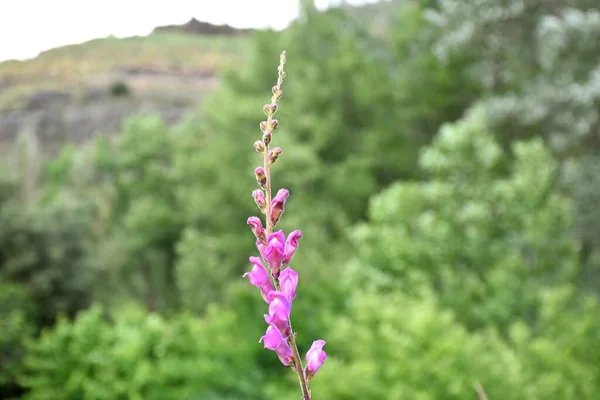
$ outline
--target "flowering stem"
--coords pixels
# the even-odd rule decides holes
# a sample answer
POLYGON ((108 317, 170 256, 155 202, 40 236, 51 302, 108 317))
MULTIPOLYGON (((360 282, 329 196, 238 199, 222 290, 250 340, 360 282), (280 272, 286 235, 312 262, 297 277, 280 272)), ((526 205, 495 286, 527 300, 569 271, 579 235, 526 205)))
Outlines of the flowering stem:
MULTIPOLYGON (((266 236, 272 233, 273 229, 273 225, 270 218, 271 212, 271 207, 272 197, 271 190, 270 167, 270 161, 268 153, 269 151, 269 146, 265 144, 264 159, 264 168, 266 179, 266 183, 264 187, 265 195, 266 206, 265 210, 266 218, 266 236)), ((268 124, 271 123, 271 116, 268 116, 268 124)))
MULTIPOLYGON (((265 211, 266 217, 266 236, 268 237, 273 231, 274 224, 270 217, 272 205, 272 189, 270 171, 270 166, 271 162, 269 154, 269 143, 266 142, 264 151, 263 164, 264 171, 266 178, 266 182, 264 186, 266 205, 265 211)), ((292 328, 290 319, 290 334, 287 339, 293 353, 294 361, 294 369, 297 373, 302 393, 303 400, 311 400, 311 395, 308 386, 307 380, 297 346, 295 338, 295 333, 292 328)), ((280 58, 280 64, 278 70, 279 73, 276 87, 278 92, 281 88, 285 74, 283 70, 286 54, 283 52, 280 58)), ((279 279, 274 277, 269 267, 269 273, 277 290, 281 291, 279 279)), ((267 115, 267 123, 266 128, 270 131, 273 124, 272 113, 267 115)), ((276 107, 279 97, 275 92, 271 100, 271 105, 276 107)))
MULTIPOLYGON (((302 393, 303 396, 303 400, 310 400, 312 399, 310 391, 308 387, 308 381, 304 372, 304 368, 302 362, 297 346, 295 339, 295 335, 290 318, 289 322, 290 330, 290 334, 288 338, 288 342, 292 350, 294 358, 294 370, 297 372, 302 393)), ((280 291, 281 289, 280 285, 278 280, 275 280, 276 285, 276 289, 280 291)))
POLYGON ((311 394, 308 385, 306 377, 299 352, 295 340, 295 334, 291 326, 291 320, 290 322, 290 329, 293 331, 288 339, 293 353, 296 366, 295 368, 299 378, 299 382, 303 396, 303 400, 311 400, 311 394))

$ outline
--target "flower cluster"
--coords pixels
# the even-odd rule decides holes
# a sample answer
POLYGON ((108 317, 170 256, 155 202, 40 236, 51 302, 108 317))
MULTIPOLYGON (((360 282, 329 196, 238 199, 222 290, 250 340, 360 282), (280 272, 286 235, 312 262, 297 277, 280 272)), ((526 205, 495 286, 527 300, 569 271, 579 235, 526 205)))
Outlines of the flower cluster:
POLYGON ((258 288, 263 299, 268 305, 268 314, 263 315, 268 327, 259 341, 268 349, 274 351, 285 366, 290 366, 297 372, 304 400, 311 400, 308 381, 313 378, 327 357, 323 347, 327 343, 323 340, 315 340, 306 356, 307 366, 303 367, 296 344, 295 336, 290 319, 293 299, 295 299, 298 282, 298 273, 290 267, 302 235, 301 230, 295 230, 286 237, 282 230, 274 231, 284 212, 289 193, 287 189, 280 189, 275 196, 271 198, 270 166, 277 161, 282 152, 280 148, 268 148, 280 123, 273 117, 278 108, 277 103, 283 93, 281 88, 285 74, 283 68, 286 60, 284 51, 280 59, 277 84, 272 90, 273 94, 271 102, 262 108, 268 119, 260 123, 260 128, 263 134, 262 139, 254 143, 255 150, 263 157, 263 164, 253 171, 260 188, 251 193, 258 208, 265 216, 265 228, 260 217, 252 216, 247 221, 256 238, 256 245, 261 257, 252 256, 248 259, 253 266, 251 271, 244 274, 252 285, 258 288))

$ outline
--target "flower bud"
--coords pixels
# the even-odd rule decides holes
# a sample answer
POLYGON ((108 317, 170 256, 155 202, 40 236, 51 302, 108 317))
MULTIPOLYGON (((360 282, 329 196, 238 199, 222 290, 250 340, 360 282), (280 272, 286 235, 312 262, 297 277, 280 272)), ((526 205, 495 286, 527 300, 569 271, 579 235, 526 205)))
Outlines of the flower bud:
POLYGON ((271 104, 265 104, 263 107, 263 112, 268 116, 272 115, 271 110, 271 104))
POLYGON ((274 95, 276 100, 278 100, 282 97, 283 93, 277 86, 274 86, 272 89, 272 91, 274 95))
POLYGON ((265 174, 263 167, 258 166, 254 171, 256 179, 258 183, 261 187, 264 187, 265 186, 267 182, 267 178, 265 174))
POLYGON ((271 142, 272 138, 272 134, 271 131, 267 130, 264 134, 262 139, 265 146, 268 146, 271 142))
POLYGON ((289 191, 285 189, 280 189, 275 196, 272 201, 271 206, 271 213, 270 217, 272 226, 275 226, 278 222, 281 216, 285 210, 285 203, 289 195, 289 191))
POLYGON ((265 150, 265 144, 262 142, 264 141, 255 141, 254 144, 255 149, 259 154, 263 155, 265 150))
POLYGON ((306 376, 309 380, 313 378, 324 362, 327 357, 327 355, 323 348, 326 343, 324 340, 315 340, 306 355, 307 364, 305 368, 305 372, 306 376))
POLYGON ((274 131, 278 129, 279 123, 277 119, 272 119, 271 122, 270 127, 269 127, 271 131, 274 131))
POLYGON ((265 104, 263 108, 263 110, 267 116, 272 116, 277 111, 278 107, 276 104, 265 104))
POLYGON ((269 151, 269 159, 271 164, 275 163, 279 157, 282 152, 281 148, 277 147, 276 147, 269 151))
POLYGON ((284 255, 282 259, 282 264, 287 265, 291 263, 294 257, 296 251, 298 247, 298 242, 302 237, 302 232, 299 230, 295 230, 288 235, 284 248, 284 255))
POLYGON ((267 121, 261 121, 259 126, 260 126, 261 131, 264 132, 267 130, 267 121))
POLYGON ((266 203, 265 196, 263 191, 259 189, 255 190, 254 190, 252 194, 255 202, 258 208, 264 213, 265 211, 266 203))
POLYGON ((255 236, 261 243, 266 244, 266 233, 262 225, 262 224, 261 220, 257 217, 253 216, 248 218, 247 223, 251 228, 255 236))

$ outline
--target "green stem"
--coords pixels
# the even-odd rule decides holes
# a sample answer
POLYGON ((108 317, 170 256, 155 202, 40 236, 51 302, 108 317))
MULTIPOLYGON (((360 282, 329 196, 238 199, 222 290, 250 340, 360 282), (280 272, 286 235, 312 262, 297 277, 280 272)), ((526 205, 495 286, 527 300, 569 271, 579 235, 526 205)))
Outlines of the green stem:
MULTIPOLYGON (((287 339, 290 346, 292 350, 294 359, 294 369, 298 375, 300 387, 303 395, 303 400, 310 400, 312 399, 310 391, 308 387, 308 381, 304 372, 304 368, 302 362, 298 349, 295 338, 295 333, 292 326, 291 317, 289 321, 290 330, 290 334, 287 339)), ((276 290, 281 291, 279 280, 275 280, 275 284, 276 290)))

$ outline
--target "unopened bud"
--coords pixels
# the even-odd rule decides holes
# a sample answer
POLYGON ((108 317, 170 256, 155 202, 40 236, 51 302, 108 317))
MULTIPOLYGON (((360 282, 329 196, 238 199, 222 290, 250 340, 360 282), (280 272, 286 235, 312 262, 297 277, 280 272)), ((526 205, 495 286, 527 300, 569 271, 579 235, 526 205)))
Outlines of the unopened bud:
POLYGON ((262 225, 262 224, 261 220, 257 217, 253 216, 248 218, 247 223, 251 228, 255 236, 258 240, 259 241, 264 244, 266 243, 266 233, 262 225))
POLYGON ((262 140, 261 142, 260 140, 254 142, 254 146, 257 153, 262 154, 260 155, 264 154, 265 149, 265 145, 262 140))
POLYGON ((263 110, 267 116, 271 116, 277 111, 278 107, 276 104, 265 104, 263 108, 263 110))
POLYGON ((268 146, 271 142, 272 138, 272 134, 270 130, 269 132, 268 130, 264 133, 263 138, 263 142, 265 146, 268 146))
POLYGON ((259 189, 255 190, 254 190, 252 194, 255 202, 257 206, 263 213, 265 212, 266 202, 265 196, 263 191, 259 189))
POLYGON ((271 164, 275 163, 281 154, 282 152, 281 148, 277 147, 276 147, 269 151, 269 159, 271 164))
POLYGON ((261 121, 259 126, 260 126, 261 131, 264 132, 267 130, 267 121, 261 121))
POLYGON ((280 87, 274 86, 272 89, 272 91, 274 95, 276 100, 278 100, 282 97, 283 93, 279 88, 280 87))
POLYGON ((271 203, 271 215, 269 216, 273 227, 277 224, 281 216, 285 210, 285 203, 289 195, 289 191, 286 189, 280 189, 276 195, 273 199, 271 203))
POLYGON ((265 186, 267 182, 267 178, 265 174, 263 167, 258 166, 254 171, 256 179, 258 183, 261 187, 264 187, 265 186))
POLYGON ((279 124, 278 120, 277 119, 273 119, 272 121, 271 119, 270 129, 271 131, 275 131, 278 128, 279 124))

